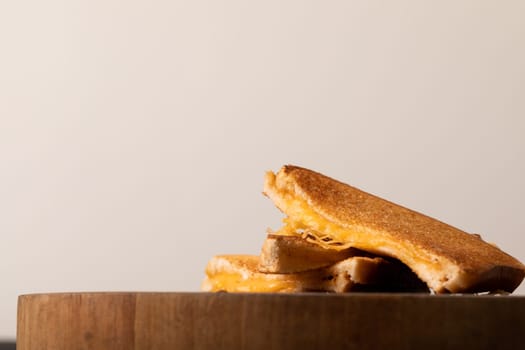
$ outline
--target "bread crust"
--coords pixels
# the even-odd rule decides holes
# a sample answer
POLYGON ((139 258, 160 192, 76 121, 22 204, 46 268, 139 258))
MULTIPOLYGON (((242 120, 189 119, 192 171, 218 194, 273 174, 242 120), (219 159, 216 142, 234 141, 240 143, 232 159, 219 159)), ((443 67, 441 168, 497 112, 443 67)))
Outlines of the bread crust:
MULTIPOLYGON (((266 178, 264 191, 284 213, 290 214, 286 196, 305 202, 317 215, 345 230, 364 233, 369 238, 380 237, 385 247, 379 247, 381 251, 405 263, 436 292, 480 292, 500 289, 511 292, 520 284, 525 275, 525 266, 519 261, 492 245, 485 242, 477 235, 472 235, 440 221, 373 195, 314 171, 293 165, 285 165, 276 175, 269 173, 266 178), (442 267, 436 272, 436 264, 442 267)), ((354 247, 365 250, 361 245, 366 242, 354 241, 354 247)))

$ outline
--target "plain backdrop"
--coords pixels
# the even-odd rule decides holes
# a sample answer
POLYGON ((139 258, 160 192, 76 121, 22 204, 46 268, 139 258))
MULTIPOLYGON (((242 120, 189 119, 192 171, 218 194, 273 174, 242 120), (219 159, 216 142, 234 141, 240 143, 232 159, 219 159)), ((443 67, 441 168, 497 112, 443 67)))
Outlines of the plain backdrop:
POLYGON ((0 338, 15 338, 17 296, 24 293, 63 291, 198 291, 207 259, 218 253, 258 253, 267 227, 278 229, 282 215, 261 192, 264 172, 289 163, 311 168, 476 234, 525 262, 525 137, 525 1, 512 1, 281 1, 7 1, 0 2, 0 338))

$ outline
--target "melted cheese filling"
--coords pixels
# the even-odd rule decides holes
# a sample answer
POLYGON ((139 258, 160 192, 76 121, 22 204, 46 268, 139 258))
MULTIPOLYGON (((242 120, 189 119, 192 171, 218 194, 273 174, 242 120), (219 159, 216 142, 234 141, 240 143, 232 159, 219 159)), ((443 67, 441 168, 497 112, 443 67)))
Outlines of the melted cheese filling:
POLYGON ((366 235, 366 230, 364 227, 362 231, 354 230, 350 230, 330 222, 312 210, 307 203, 293 198, 289 198, 285 200, 284 206, 288 215, 283 221, 284 225, 275 233, 285 235, 295 235, 299 234, 308 241, 315 243, 325 248, 337 250, 341 250, 351 246, 372 252, 384 254, 391 253, 382 249, 383 240, 375 238, 371 239, 370 235, 366 235))
POLYGON ((249 279, 244 278, 240 273, 218 273, 208 277, 208 281, 211 287, 210 291, 245 292, 292 292, 297 290, 297 284, 290 280, 273 280, 267 276, 262 277, 255 275, 250 276, 249 279))

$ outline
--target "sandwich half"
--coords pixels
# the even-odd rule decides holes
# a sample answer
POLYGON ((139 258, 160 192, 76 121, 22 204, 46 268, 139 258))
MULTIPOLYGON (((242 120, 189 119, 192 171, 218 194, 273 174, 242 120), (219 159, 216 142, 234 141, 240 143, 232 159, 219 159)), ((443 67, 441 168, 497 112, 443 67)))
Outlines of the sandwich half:
POLYGON ((470 234, 432 218, 378 197, 311 170, 287 164, 276 174, 269 172, 265 176, 264 194, 271 198, 278 208, 287 215, 284 226, 275 234, 282 235, 300 235, 308 241, 326 249, 336 252, 351 248, 359 249, 375 255, 395 258, 407 266, 436 293, 468 293, 500 290, 511 292, 520 284, 525 275, 525 266, 519 261, 492 245, 484 241, 477 235, 470 234))
POLYGON ((347 292, 429 292, 424 284, 418 283, 418 279, 411 276, 411 272, 405 269, 404 265, 376 257, 375 258, 358 256, 345 259, 327 267, 294 273, 267 273, 259 271, 259 257, 252 255, 220 255, 212 258, 208 263, 206 269, 206 276, 201 287, 202 291, 216 292, 220 291, 231 292, 255 292, 262 293, 266 292, 281 293, 308 292, 334 292, 338 293, 347 292))

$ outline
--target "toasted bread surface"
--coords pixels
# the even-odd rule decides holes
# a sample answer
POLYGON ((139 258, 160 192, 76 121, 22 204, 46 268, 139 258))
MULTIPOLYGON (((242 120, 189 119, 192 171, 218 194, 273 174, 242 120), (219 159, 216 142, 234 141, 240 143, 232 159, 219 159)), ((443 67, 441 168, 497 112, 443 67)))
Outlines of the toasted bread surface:
POLYGON ((525 274, 525 266, 517 260, 494 246, 485 242, 476 235, 469 234, 445 223, 378 197, 314 171, 291 165, 286 165, 276 175, 270 172, 266 175, 264 193, 271 198, 278 207, 293 220, 301 221, 308 216, 308 226, 319 223, 315 229, 331 228, 326 233, 331 235, 333 239, 348 243, 353 247, 394 257, 407 265, 436 292, 476 292, 500 289, 512 292, 521 282, 525 274))

